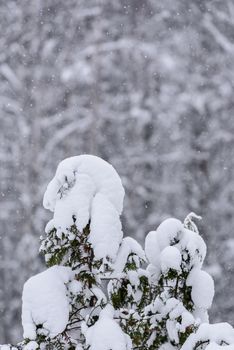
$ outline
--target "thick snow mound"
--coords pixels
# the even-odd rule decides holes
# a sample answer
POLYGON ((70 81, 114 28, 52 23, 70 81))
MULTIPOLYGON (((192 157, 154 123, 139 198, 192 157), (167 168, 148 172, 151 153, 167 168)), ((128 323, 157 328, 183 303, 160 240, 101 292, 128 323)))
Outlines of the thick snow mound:
POLYGON ((162 222, 159 226, 156 231, 152 231, 146 236, 145 245, 145 249, 146 255, 149 261, 152 265, 157 266, 160 264, 160 252, 165 248, 173 244, 176 240, 180 239, 184 229, 183 224, 178 220, 173 218, 169 218, 162 222))
POLYGON ((182 249, 186 249, 189 252, 191 261, 190 262, 191 267, 195 266, 198 267, 202 267, 203 262, 205 258, 207 249, 204 241, 200 235, 196 232, 184 228, 183 238, 182 238, 180 243, 182 249))
POLYGON ((97 193, 93 200, 91 212, 91 216, 90 231, 89 240, 93 247, 95 255, 97 259, 105 258, 107 256, 112 257, 110 258, 115 259, 117 252, 123 236, 121 223, 118 212, 115 208, 105 196, 101 193, 97 193))
MULTIPOLYGON (((211 346, 211 344, 222 345, 223 343, 230 344, 234 344, 234 330, 232 326, 230 324, 226 323, 208 324, 204 323, 202 324, 201 324, 198 330, 195 334, 191 334, 187 339, 183 345, 181 349, 182 350, 193 350, 198 342, 204 342, 209 341, 210 343, 207 348, 211 350, 218 348, 217 346, 211 346)), ((226 348, 226 346, 222 346, 222 350, 226 348)), ((227 347, 227 349, 231 349, 231 347, 227 347)))
POLYGON ((36 339, 36 325, 42 325, 45 330, 47 330, 50 337, 54 337, 64 331, 69 319, 69 302, 67 296, 67 289, 64 283, 68 283, 73 277, 73 273, 69 267, 53 266, 47 270, 32 277, 26 282, 24 286, 22 300, 23 298, 22 311, 22 322, 24 333, 24 338, 28 338, 32 340, 36 339))
POLYGON ((120 215, 121 214, 123 207, 124 190, 119 176, 113 166, 101 158, 91 155, 79 155, 81 156, 76 156, 65 159, 59 164, 55 175, 49 184, 45 193, 43 201, 44 208, 54 211, 59 191, 64 184, 75 182, 76 174, 81 174, 89 176, 95 186, 95 191, 101 193, 108 198, 114 206, 120 215))
POLYGON ((145 250, 146 256, 149 261, 153 266, 158 267, 160 264, 160 249, 157 236, 156 231, 150 231, 146 237, 145 242, 145 250))
POLYGON ((182 259, 180 252, 176 247, 172 246, 167 246, 169 247, 164 248, 160 255, 160 257, 161 269, 163 273, 167 272, 169 269, 173 269, 179 271, 180 271, 181 268, 180 267, 182 259))
POLYGON ((196 307, 204 309, 207 309, 211 307, 214 295, 214 283, 213 279, 208 273, 197 268, 194 268, 190 273, 188 277, 186 282, 187 286, 191 286, 192 288, 191 296, 194 303, 196 307))
POLYGON ((175 240, 179 240, 182 234, 184 228, 182 223, 180 220, 173 218, 169 218, 165 220, 159 225, 159 226, 156 231, 158 239, 158 243, 160 248, 160 250, 162 250, 166 247, 172 244, 175 240))
POLYGON ((73 225, 74 222, 73 217, 77 217, 76 224, 78 230, 82 231, 84 227, 88 224, 90 217, 90 209, 92 201, 95 191, 95 187, 93 182, 90 177, 84 174, 77 174, 75 177, 75 181, 74 186, 70 188, 69 192, 56 201, 55 205, 53 223, 54 227, 66 233, 66 229, 73 225))
POLYGON ((86 344, 90 346, 89 350, 128 350, 132 349, 131 339, 123 332, 118 324, 113 320, 114 314, 114 310, 111 305, 107 305, 101 312, 99 316, 99 320, 91 327, 86 330, 85 334, 86 340, 86 344))
POLYGON ((109 257, 113 259, 115 258, 123 235, 120 217, 123 208, 124 190, 120 179, 116 171, 110 164, 98 157, 89 155, 81 155, 63 160, 58 167, 55 176, 49 184, 45 193, 43 203, 44 207, 54 212, 54 217, 49 227, 55 227, 58 233, 67 231, 74 222, 75 217, 78 230, 82 231, 90 220, 90 233, 89 240, 93 247, 96 259, 109 257))

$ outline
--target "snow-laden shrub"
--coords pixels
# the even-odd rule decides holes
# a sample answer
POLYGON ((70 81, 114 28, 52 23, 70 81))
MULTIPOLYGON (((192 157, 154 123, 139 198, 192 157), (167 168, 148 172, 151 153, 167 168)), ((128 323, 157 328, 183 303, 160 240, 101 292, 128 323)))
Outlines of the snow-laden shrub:
POLYGON ((123 206, 124 190, 120 179, 114 168, 102 159, 89 155, 67 158, 60 163, 54 177, 48 186, 44 196, 44 207, 53 211, 53 219, 47 224, 45 237, 41 237, 40 251, 45 257, 47 270, 31 278, 25 283, 23 291, 22 322, 24 333, 24 340, 15 346, 11 345, 1 345, 0 350, 38 350, 62 349, 75 350, 139 350, 152 349, 169 350, 175 349, 190 350, 200 349, 215 350, 234 350, 234 329, 227 323, 210 325, 207 311, 211 306, 214 294, 214 285, 212 277, 201 268, 206 255, 206 246, 193 220, 200 218, 192 213, 182 222, 173 218, 165 220, 155 231, 151 231, 146 237, 145 250, 131 237, 123 237, 120 217, 123 206))

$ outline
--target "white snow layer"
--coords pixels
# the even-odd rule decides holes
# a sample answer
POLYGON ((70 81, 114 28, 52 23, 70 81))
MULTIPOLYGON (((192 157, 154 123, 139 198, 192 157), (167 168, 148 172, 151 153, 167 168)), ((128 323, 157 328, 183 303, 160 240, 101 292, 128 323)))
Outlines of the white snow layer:
POLYGON ((210 342, 208 346, 204 349, 209 350, 234 350, 234 344, 230 345, 219 345, 213 342, 210 342))
POLYGON ((93 200, 91 212, 91 221, 90 228, 89 241, 92 245, 94 250, 95 256, 98 259, 105 258, 107 255, 113 259, 117 256, 116 255, 123 237, 121 221, 120 220, 119 215, 115 208, 105 196, 101 193, 97 193, 93 200))
POLYGON ((204 309, 207 309, 211 307, 214 295, 214 283, 213 279, 208 273, 197 268, 193 268, 188 277, 186 282, 187 286, 191 286, 192 288, 191 296, 194 303, 196 307, 204 309))
POLYGON ((234 345, 227 347, 223 345, 219 347, 216 345, 222 345, 222 343, 230 344, 234 344, 234 329, 230 324, 226 323, 208 324, 204 323, 200 325, 200 326, 196 333, 190 335, 182 346, 181 350, 193 350, 198 342, 204 342, 208 341, 211 343, 205 348, 210 350, 214 350, 218 349, 229 350, 233 349, 234 345))
POLYGON ((24 338, 28 338, 32 340, 36 339, 36 325, 42 325, 45 330, 47 330, 50 337, 54 337, 64 331, 69 319, 69 302, 67 296, 67 289, 64 283, 68 283, 73 277, 73 273, 69 267, 54 266, 32 277, 26 282, 24 286, 22 300, 23 298, 22 311, 22 322, 24 333, 24 338))
POLYGON ((159 226, 156 231, 152 231, 146 236, 145 245, 145 249, 146 255, 150 263, 156 267, 160 266, 160 254, 164 248, 170 246, 173 241, 180 238, 184 229, 182 224, 178 219, 171 218, 162 222, 159 226))
POLYGON ((161 269, 163 273, 168 271, 169 269, 173 269, 178 271, 181 269, 180 267, 182 259, 179 249, 173 246, 169 246, 165 248, 164 248, 160 255, 160 257, 161 269))
POLYGON ((82 174, 77 174, 75 178, 75 182, 72 188, 63 196, 56 201, 55 205, 53 221, 53 225, 59 230, 66 233, 66 229, 71 227, 74 224, 73 217, 77 217, 76 224, 78 230, 82 231, 84 227, 88 224, 90 216, 90 209, 95 189, 94 185, 92 181, 89 176, 82 174))
POLYGON ((35 341, 31 341, 25 345, 23 349, 26 350, 35 350, 39 349, 39 346, 37 342, 35 341))
POLYGON ((149 232, 145 240, 145 249, 146 255, 151 265, 150 269, 153 270, 165 272, 170 268, 178 270, 181 262, 181 254, 185 249, 190 255, 190 263, 191 267, 196 266, 201 267, 206 254, 206 246, 200 235, 196 232, 186 229, 180 221, 174 218, 170 218, 162 222, 159 226, 156 231, 149 232))
POLYGON ((114 310, 111 305, 107 305, 101 312, 99 316, 99 320, 91 327, 85 330, 85 334, 86 340, 86 344, 90 346, 89 350, 131 350, 132 348, 130 337, 123 332, 120 327, 113 318, 114 316, 114 310))
POLYGON ((117 273, 122 273, 127 262, 128 257, 130 254, 134 254, 144 261, 146 260, 145 254, 142 248, 138 242, 132 238, 130 237, 125 237, 122 241, 121 245, 119 249, 115 263, 113 265, 114 274, 117 273))
POLYGON ((108 163, 102 159, 91 155, 82 155, 65 159, 59 165, 55 175, 49 184, 45 193, 43 201, 44 207, 54 212, 53 225, 59 232, 65 232, 73 223, 73 217, 76 217, 76 226, 81 232, 87 224, 91 220, 89 240, 93 247, 96 258, 104 258, 108 256, 114 259, 118 250, 123 235, 121 226, 120 217, 123 208, 124 190, 120 179, 114 168, 108 163))

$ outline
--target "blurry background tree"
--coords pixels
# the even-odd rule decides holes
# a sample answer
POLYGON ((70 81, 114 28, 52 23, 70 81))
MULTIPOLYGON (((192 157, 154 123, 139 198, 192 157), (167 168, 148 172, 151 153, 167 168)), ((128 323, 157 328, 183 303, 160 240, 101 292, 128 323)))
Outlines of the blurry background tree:
POLYGON ((113 1, 103 0, 36 0, 10 0, 0 2, 0 173, 0 335, 1 343, 20 340, 20 314, 22 285, 27 278, 44 267, 37 257, 40 236, 48 215, 42 208, 42 196, 46 185, 59 161, 68 156, 91 152, 111 162, 122 177, 127 193, 125 204, 124 228, 126 233, 142 240, 148 231, 155 228, 165 217, 172 216, 183 218, 191 210, 204 217, 204 237, 208 245, 208 263, 207 268, 216 280, 216 298, 211 316, 213 321, 224 319, 233 324, 234 304, 233 290, 234 286, 234 102, 233 98, 234 82, 234 0, 221 1, 197 0, 117 0, 113 1))

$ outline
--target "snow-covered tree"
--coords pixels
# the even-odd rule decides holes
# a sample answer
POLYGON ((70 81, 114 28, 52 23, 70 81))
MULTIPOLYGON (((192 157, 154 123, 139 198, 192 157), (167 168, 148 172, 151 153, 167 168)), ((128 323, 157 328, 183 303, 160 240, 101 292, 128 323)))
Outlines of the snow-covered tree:
POLYGON ((199 218, 193 213, 187 216, 184 222, 172 218, 163 221, 156 231, 151 231, 147 236, 145 242, 145 252, 133 238, 123 236, 120 218, 123 208, 124 190, 120 179, 114 168, 104 160, 89 154, 66 159, 59 164, 55 176, 49 184, 44 196, 44 207, 53 212, 53 219, 47 224, 45 237, 41 237, 41 252, 45 257, 48 269, 32 277, 25 283, 23 291, 22 322, 24 333, 24 340, 18 345, 1 345, 0 350, 38 350, 62 349, 73 350, 105 350, 158 349, 165 350, 180 349, 184 350, 207 349, 234 349, 234 330, 228 323, 210 325, 207 311, 211 306, 214 294, 214 285, 212 277, 201 268, 206 254, 206 246, 193 220, 199 218))

